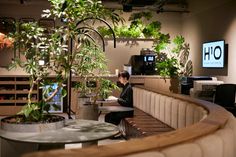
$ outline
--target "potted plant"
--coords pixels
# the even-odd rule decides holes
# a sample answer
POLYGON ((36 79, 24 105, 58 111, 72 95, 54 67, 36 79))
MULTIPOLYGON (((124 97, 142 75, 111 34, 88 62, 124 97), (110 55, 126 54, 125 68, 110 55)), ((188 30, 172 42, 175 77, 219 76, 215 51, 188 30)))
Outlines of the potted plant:
POLYGON ((173 44, 173 48, 171 49, 167 49, 167 44, 169 44, 169 42, 165 42, 162 44, 157 44, 155 47, 158 57, 156 66, 158 70, 158 73, 165 78, 167 77, 170 78, 170 91, 177 93, 179 92, 179 83, 184 76, 191 76, 192 74, 192 61, 188 59, 189 55, 189 44, 186 43, 184 37, 180 36, 176 36, 173 40, 172 42, 173 44))
MULTIPOLYGON (((155 49, 159 57, 157 61, 157 68, 160 75, 166 77, 164 76, 175 77, 180 77, 188 75, 191 75, 192 71, 192 69, 188 67, 189 65, 190 67, 188 58, 189 54, 189 44, 185 43, 185 41, 184 37, 180 36, 176 36, 173 40, 173 42, 172 42, 174 47, 171 49, 166 49, 166 46, 160 46, 161 44, 156 45, 155 49)), ((167 42, 163 44, 168 44, 168 42, 167 42)))
MULTIPOLYGON (((9 69, 19 66, 25 70, 29 74, 30 82, 30 87, 28 95, 28 102, 16 117, 14 123, 33 122, 48 122, 48 119, 52 116, 48 116, 48 111, 51 106, 47 103, 60 91, 62 92, 62 96, 66 96, 65 83, 72 74, 81 78, 79 85, 81 92, 86 94, 93 93, 92 99, 94 105, 101 94, 108 91, 112 87, 116 87, 113 85, 106 88, 102 85, 104 82, 102 76, 108 73, 106 69, 106 60, 100 44, 96 41, 97 37, 102 41, 104 49, 104 41, 101 35, 94 27, 94 22, 97 21, 101 22, 112 30, 114 39, 114 47, 115 45, 115 37, 110 25, 104 20, 109 19, 114 23, 119 21, 119 16, 113 12, 104 8, 102 5, 101 1, 95 0, 91 1, 83 0, 65 0, 61 1, 55 0, 49 0, 51 5, 51 9, 44 10, 44 14, 42 16, 45 18, 53 18, 59 21, 63 21, 62 25, 49 30, 40 26, 36 23, 31 22, 18 25, 18 32, 12 34, 16 45, 20 49, 22 54, 26 57, 24 61, 16 57, 9 69), (42 100, 36 103, 31 103, 32 91, 37 84, 41 88, 56 82, 57 84, 57 89, 47 88, 45 89, 43 94, 44 96, 42 100), (85 85, 90 81, 94 81, 99 85, 95 88, 91 88, 85 85), (51 74, 55 75, 55 80, 49 82, 47 78, 51 74)), ((5 118, 1 121, 7 121, 5 118)), ((56 120, 54 117, 52 121, 56 120)), ((9 122, 13 120, 8 120, 9 122)))

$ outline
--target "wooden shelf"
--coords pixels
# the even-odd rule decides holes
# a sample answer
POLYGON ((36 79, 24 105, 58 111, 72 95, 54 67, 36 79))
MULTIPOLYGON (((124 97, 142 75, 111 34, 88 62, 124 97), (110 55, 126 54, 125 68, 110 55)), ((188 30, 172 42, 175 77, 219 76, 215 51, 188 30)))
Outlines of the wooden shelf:
POLYGON ((0 100, 0 104, 3 103, 15 103, 15 100, 0 100))
POLYGON ((0 106, 0 114, 4 116, 6 116, 13 115, 19 112, 22 108, 22 106, 0 106))
MULTIPOLYGON (((17 90, 13 92, 17 93, 15 94, 28 94, 29 90, 17 90)), ((31 93, 33 94, 37 94, 38 92, 39 91, 35 90, 31 93)))
MULTIPOLYGON (((0 76, 0 98, 1 96, 0 105, 0 115, 12 115, 17 113, 18 112, 19 112, 23 105, 27 103, 28 102, 27 98, 30 86, 29 76, 20 76, 14 75, 16 76, 0 76), (6 100, 8 99, 14 99, 12 100, 6 100), (23 99, 24 97, 24 101, 23 99)), ((34 96, 34 97, 38 99, 32 101, 34 104, 34 102, 38 102, 39 95, 38 86, 36 86, 32 93, 34 96)))
POLYGON ((16 81, 16 83, 14 84, 21 85, 30 85, 30 81, 16 81))
POLYGON ((0 94, 15 94, 15 90, 0 90, 0 94))
MULTIPOLYGON (((15 100, 16 103, 28 103, 28 100, 15 100)), ((31 101, 32 103, 36 103, 38 101, 31 101)))
POLYGON ((0 81, 0 85, 15 85, 16 84, 15 81, 0 81))

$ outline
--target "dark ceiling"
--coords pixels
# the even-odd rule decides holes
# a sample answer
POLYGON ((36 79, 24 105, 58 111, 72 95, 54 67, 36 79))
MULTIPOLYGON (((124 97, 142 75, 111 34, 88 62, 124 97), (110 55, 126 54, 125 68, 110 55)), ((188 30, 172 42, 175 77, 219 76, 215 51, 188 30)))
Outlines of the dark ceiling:
POLYGON ((107 8, 122 9, 125 11, 140 10, 150 10, 158 12, 156 13, 165 12, 179 12, 181 13, 188 12, 188 5, 187 0, 102 0, 102 1, 107 8))
MULTIPOLYGON (((188 5, 187 0, 102 0, 102 1, 106 8, 119 9, 126 11, 139 10, 150 10, 158 12, 156 13, 167 12, 178 12, 182 13, 189 12, 188 9, 188 5)), ((11 4, 34 5, 41 5, 48 1, 46 0, 0 0, 0 4, 11 4)))

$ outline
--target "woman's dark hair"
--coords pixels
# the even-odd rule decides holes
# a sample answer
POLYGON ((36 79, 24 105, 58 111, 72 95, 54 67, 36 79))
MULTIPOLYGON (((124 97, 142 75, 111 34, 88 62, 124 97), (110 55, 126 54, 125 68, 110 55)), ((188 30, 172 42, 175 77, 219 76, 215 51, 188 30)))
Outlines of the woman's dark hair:
POLYGON ((119 71, 118 77, 122 77, 127 79, 128 81, 130 77, 130 74, 126 71, 121 71, 120 73, 119 71))

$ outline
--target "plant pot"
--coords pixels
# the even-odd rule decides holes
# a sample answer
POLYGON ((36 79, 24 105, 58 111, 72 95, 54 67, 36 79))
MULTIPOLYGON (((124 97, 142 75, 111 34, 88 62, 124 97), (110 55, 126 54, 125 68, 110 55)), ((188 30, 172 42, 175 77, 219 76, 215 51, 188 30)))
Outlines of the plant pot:
POLYGON ((179 93, 180 91, 180 81, 178 77, 171 77, 170 80, 170 85, 169 90, 174 93, 179 93))
POLYGON ((76 118, 81 119, 94 120, 98 120, 98 105, 96 104, 86 103, 82 105, 81 104, 79 109, 78 112, 78 116, 77 114, 76 118))
POLYGON ((96 104, 92 104, 90 98, 91 97, 83 97, 79 96, 78 101, 77 107, 76 114, 75 118, 78 119, 96 120, 98 120, 98 105, 96 104))
POLYGON ((63 127, 64 127, 65 122, 65 118, 61 116, 55 115, 48 115, 47 120, 42 122, 17 122, 17 118, 21 118, 23 116, 17 115, 16 116, 12 116, 4 118, 1 121, 1 129, 6 131, 17 132, 35 132, 33 133, 48 131, 59 129, 63 127))

